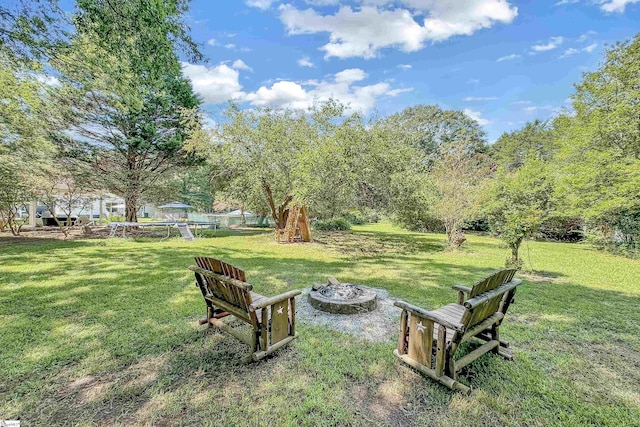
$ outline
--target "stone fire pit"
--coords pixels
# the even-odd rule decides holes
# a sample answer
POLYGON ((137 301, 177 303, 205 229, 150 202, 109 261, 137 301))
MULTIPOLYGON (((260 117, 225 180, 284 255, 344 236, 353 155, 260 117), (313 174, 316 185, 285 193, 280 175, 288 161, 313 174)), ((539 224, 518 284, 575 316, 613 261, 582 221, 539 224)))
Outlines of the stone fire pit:
POLYGON ((375 310, 377 306, 377 296, 375 292, 366 287, 345 283, 340 283, 336 278, 330 277, 326 285, 315 285, 309 293, 308 296, 309 303, 315 308, 322 311, 338 314, 352 314, 363 313, 375 310))

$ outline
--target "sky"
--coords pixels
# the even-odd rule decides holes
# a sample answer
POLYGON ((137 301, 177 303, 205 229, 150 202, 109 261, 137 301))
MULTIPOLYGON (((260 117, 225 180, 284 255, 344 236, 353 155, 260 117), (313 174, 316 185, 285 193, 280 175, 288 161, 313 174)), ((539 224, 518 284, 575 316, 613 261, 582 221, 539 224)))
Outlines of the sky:
POLYGON ((387 116, 417 104, 437 104, 443 108, 463 110, 484 128, 489 142, 494 142, 502 133, 520 128, 529 120, 549 118, 570 107, 570 97, 583 72, 594 71, 602 61, 604 47, 630 38, 640 31, 640 0, 553 0, 549 1, 455 0, 193 0, 187 19, 194 39, 200 44, 207 61, 195 64, 183 60, 183 71, 203 98, 205 110, 214 122, 230 98, 244 108, 270 106, 305 109, 315 101, 332 97, 367 115, 387 116))

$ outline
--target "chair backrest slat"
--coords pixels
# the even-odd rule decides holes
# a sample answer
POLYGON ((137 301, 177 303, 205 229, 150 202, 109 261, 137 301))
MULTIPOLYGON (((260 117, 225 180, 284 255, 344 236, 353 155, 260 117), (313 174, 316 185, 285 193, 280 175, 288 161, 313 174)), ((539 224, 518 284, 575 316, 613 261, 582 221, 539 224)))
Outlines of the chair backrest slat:
POLYGON ((463 322, 467 328, 474 326, 499 311, 504 315, 515 293, 517 286, 523 282, 518 279, 513 279, 497 288, 468 300, 464 304, 466 309, 463 322))
POLYGON ((466 309, 462 319, 465 328, 468 329, 478 324, 494 314, 504 307, 508 307, 508 303, 503 300, 512 298, 515 291, 515 287, 509 288, 508 284, 513 282, 516 269, 504 269, 498 271, 473 285, 469 298, 465 304, 466 309), (468 304, 473 301, 482 301, 477 304, 468 304), (502 291, 500 287, 504 285, 507 286, 502 291))
POLYGON ((474 284, 470 293, 469 298, 472 298, 476 296, 496 288, 501 285, 511 280, 515 274, 516 269, 504 269, 496 272, 474 284))
MULTIPOLYGON (((216 298, 221 299, 242 310, 248 312, 252 301, 250 291, 235 284, 232 280, 200 274, 210 293, 216 298)), ((244 282, 246 277, 244 271, 217 259, 208 257, 195 257, 196 265, 201 268, 212 272, 222 276, 244 282)))

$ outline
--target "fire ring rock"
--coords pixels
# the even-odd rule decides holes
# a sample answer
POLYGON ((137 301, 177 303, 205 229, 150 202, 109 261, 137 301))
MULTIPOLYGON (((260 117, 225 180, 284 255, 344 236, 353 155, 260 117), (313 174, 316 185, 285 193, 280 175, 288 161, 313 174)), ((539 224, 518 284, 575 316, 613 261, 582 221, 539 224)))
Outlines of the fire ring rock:
POLYGON ((377 296, 375 292, 366 287, 347 283, 340 283, 334 278, 329 278, 329 285, 319 286, 314 286, 307 296, 311 306, 322 311, 338 314, 355 314, 367 312, 375 310, 377 306, 377 296))

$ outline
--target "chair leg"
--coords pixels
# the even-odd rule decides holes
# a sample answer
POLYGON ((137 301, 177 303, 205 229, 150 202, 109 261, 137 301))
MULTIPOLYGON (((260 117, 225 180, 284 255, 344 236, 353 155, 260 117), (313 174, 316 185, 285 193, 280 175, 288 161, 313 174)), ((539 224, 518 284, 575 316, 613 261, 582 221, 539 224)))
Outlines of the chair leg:
MULTIPOLYGON (((500 342, 499 333, 499 328, 497 325, 493 325, 491 329, 491 334, 492 340, 498 341, 498 343, 500 342)), ((499 347, 499 345, 491 350, 495 354, 499 354, 500 345, 499 347)))
POLYGON ((213 316, 213 312, 214 310, 213 306, 208 306, 207 309, 207 322, 208 328, 212 328, 213 327, 211 323, 210 324, 210 320, 213 316))
POLYGON ((499 325, 494 325, 491 330, 491 335, 494 340, 496 340, 501 344, 491 350, 493 353, 501 356, 507 360, 513 360, 513 355, 510 351, 506 350, 509 344, 504 342, 500 340, 499 335, 499 325))

